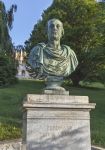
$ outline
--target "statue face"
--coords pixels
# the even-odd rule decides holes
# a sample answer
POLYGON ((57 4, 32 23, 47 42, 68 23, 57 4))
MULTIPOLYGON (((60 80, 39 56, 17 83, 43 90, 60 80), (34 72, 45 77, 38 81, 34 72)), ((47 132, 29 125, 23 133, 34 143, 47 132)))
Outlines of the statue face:
POLYGON ((61 21, 56 19, 52 19, 48 21, 48 36, 49 40, 60 40, 61 36, 62 38, 63 30, 63 25, 61 21))

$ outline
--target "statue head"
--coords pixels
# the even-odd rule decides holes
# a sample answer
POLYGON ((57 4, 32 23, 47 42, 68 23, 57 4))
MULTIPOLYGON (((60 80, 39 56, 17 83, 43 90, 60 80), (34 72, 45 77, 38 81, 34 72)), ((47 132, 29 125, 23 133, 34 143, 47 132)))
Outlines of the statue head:
POLYGON ((63 24, 59 19, 50 19, 47 24, 47 29, 48 39, 51 40, 60 40, 64 33, 63 24))

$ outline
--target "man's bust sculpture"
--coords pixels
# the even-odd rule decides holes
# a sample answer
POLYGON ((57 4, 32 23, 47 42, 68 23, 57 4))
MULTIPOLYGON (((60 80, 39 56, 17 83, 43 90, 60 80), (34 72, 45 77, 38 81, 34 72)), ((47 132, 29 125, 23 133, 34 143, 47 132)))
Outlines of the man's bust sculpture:
POLYGON ((61 21, 57 19, 52 19, 48 21, 47 26, 48 42, 47 44, 43 43, 40 43, 35 46, 31 51, 28 62, 30 62, 29 63, 33 69, 38 69, 39 67, 39 74, 48 76, 47 77, 47 85, 46 89, 59 90, 65 90, 60 85, 63 79, 63 77, 69 76, 75 69, 77 67, 78 63, 76 56, 74 52, 69 46, 65 45, 60 45, 60 40, 64 33, 63 25, 61 21))

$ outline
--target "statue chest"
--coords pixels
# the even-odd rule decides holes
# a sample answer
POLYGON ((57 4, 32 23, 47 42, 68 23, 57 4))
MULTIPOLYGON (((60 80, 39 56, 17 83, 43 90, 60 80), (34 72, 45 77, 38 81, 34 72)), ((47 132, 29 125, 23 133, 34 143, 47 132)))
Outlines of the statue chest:
POLYGON ((64 58, 65 57, 61 57, 60 55, 56 57, 52 55, 52 56, 48 54, 44 53, 46 54, 43 54, 43 67, 46 72, 52 72, 54 74, 61 75, 65 73, 69 62, 69 60, 64 58))

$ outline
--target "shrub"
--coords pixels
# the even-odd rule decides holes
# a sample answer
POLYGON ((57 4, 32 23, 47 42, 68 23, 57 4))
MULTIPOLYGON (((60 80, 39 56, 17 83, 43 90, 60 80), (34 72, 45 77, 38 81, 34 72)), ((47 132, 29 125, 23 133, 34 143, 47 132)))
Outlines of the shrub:
POLYGON ((11 84, 16 83, 17 80, 16 75, 17 71, 16 66, 14 62, 11 57, 6 55, 7 54, 1 53, 0 54, 0 86, 5 86, 11 84))

